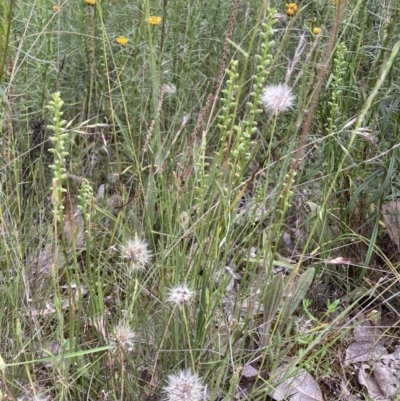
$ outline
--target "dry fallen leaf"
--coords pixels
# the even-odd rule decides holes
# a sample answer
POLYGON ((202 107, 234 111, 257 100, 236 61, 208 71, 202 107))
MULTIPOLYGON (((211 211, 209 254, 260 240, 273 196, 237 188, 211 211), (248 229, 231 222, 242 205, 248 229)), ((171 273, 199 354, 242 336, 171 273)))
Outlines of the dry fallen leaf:
POLYGON ((374 360, 378 360, 383 355, 387 354, 387 350, 383 345, 379 344, 375 344, 371 342, 352 342, 346 350, 345 365, 346 367, 353 363, 370 361, 374 360))
POLYGON ((346 350, 345 362, 345 366, 359 362, 375 361, 388 353, 386 349, 382 344, 382 333, 380 329, 372 325, 370 321, 366 320, 354 328, 353 333, 355 342, 351 343, 346 350))
POLYGON ((382 217, 389 235, 394 244, 399 248, 399 242, 400 238, 399 234, 400 224, 400 199, 395 201, 387 202, 382 205, 382 217))
POLYGON ((287 373, 290 368, 290 365, 285 365, 281 365, 277 370, 275 377, 271 382, 271 386, 277 386, 269 394, 274 400, 279 401, 284 399, 288 399, 291 401, 323 401, 322 391, 317 383, 309 373, 302 369, 299 370, 291 377, 281 381, 287 373))
POLYGON ((353 331, 354 338, 356 342, 366 342, 377 343, 382 337, 382 332, 378 327, 374 326, 367 320, 361 324, 355 327, 353 331))
POLYGON ((369 365, 363 364, 362 364, 358 372, 358 379, 359 383, 365 387, 367 389, 368 395, 372 400, 377 401, 382 401, 387 400, 380 388, 375 379, 371 378, 367 372, 365 371, 370 369, 369 365))
POLYGON ((80 210, 74 205, 70 214, 66 216, 64 228, 65 232, 65 237, 67 241, 70 246, 74 241, 76 249, 82 249, 85 245, 85 234, 84 219, 80 210))
POLYGON ((258 370, 256 369, 252 366, 247 364, 247 365, 244 366, 241 372, 242 378, 243 379, 246 381, 253 381, 257 378, 258 374, 258 370))
POLYGON ((377 363, 374 369, 374 377, 380 388, 383 394, 387 397, 391 397, 395 395, 399 388, 399 384, 398 373, 396 370, 384 365, 383 363, 377 363))
POLYGON ((42 275, 42 274, 46 274, 50 273, 53 261, 53 254, 54 252, 52 243, 47 243, 44 248, 40 249, 39 250, 38 255, 36 260, 37 266, 37 272, 42 275))
POLYGON ((361 362, 361 366, 356 364, 357 377, 360 384, 364 386, 369 398, 375 401, 384 401, 389 400, 398 401, 400 392, 400 347, 396 347, 395 352, 390 355, 382 344, 383 339, 381 331, 369 322, 365 321, 354 329, 354 337, 356 341, 349 345, 346 352, 345 366, 361 362), (362 363, 367 361, 368 364, 362 363))

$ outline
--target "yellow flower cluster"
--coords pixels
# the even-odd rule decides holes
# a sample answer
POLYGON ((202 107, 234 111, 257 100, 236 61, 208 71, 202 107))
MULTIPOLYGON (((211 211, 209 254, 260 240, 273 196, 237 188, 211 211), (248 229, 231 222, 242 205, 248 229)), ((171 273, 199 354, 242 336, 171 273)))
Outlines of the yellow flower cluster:
POLYGON ((162 18, 158 16, 151 16, 147 18, 147 21, 150 25, 155 26, 160 24, 162 20, 162 18))
POLYGON ((96 5, 96 0, 85 0, 85 2, 87 5, 92 6, 96 5))
POLYGON ((313 30, 313 34, 316 35, 320 34, 322 32, 322 28, 320 27, 314 27, 313 30))
POLYGON ((56 12, 58 12, 60 10, 60 6, 58 5, 54 5, 53 7, 53 11, 56 12))
POLYGON ((297 12, 298 11, 298 7, 296 3, 290 3, 286 5, 287 11, 286 9, 286 14, 290 17, 294 16, 297 12))
POLYGON ((120 45, 126 45, 129 41, 130 40, 126 37, 122 36, 116 38, 116 42, 120 45))

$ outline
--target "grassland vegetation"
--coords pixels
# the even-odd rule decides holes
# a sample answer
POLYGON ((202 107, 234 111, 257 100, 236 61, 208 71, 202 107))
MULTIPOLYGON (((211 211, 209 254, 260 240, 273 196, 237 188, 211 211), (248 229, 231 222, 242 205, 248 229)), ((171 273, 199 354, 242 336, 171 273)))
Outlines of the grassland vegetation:
POLYGON ((399 250, 400 168, 399 56, 400 8, 397 1, 305 0, 286 4, 274 1, 257 1, 103 0, 0 0, 0 395, 1 400, 162 400, 171 401, 321 399, 398 399, 400 386, 399 322, 400 264, 399 250))

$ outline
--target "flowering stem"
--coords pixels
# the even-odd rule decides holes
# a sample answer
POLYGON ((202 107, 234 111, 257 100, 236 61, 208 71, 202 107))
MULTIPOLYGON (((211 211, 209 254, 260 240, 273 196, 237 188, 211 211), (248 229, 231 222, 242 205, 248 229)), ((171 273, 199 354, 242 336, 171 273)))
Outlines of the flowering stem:
MULTIPOLYGON (((155 372, 156 372, 157 363, 158 363, 159 354, 161 350, 165 339, 167 335, 167 332, 169 328, 172 318, 174 315, 172 312, 169 316, 169 318, 164 331, 161 342, 157 348, 157 350, 154 359, 154 365, 152 371, 155 372)), ((154 376, 153 375, 151 379, 149 384, 151 387, 154 376)))
POLYGON ((95 29, 94 12, 94 8, 88 6, 88 14, 90 30, 90 43, 89 68, 90 72, 89 91, 88 95, 87 114, 89 118, 90 112, 92 100, 92 93, 94 80, 95 70, 95 29))
POLYGON ((13 8, 15 0, 10 0, 8 11, 5 6, 2 11, 7 10, 5 17, 3 21, 3 26, 0 26, 5 34, 3 38, 0 42, 0 83, 2 82, 5 66, 7 58, 7 53, 9 44, 9 40, 11 31, 11 28, 13 8))
POLYGON ((162 24, 161 33, 160 50, 160 54, 162 54, 164 42, 165 34, 165 23, 167 16, 167 12, 168 0, 164 0, 163 3, 163 11, 162 24))
MULTIPOLYGON (((161 55, 157 61, 157 55, 155 45, 153 42, 153 35, 155 31, 149 22, 147 28, 148 35, 150 54, 150 60, 152 83, 152 110, 153 117, 150 130, 149 130, 153 138, 155 138, 156 144, 155 146, 151 146, 152 149, 156 149, 155 154, 153 157, 153 162, 156 166, 158 163, 162 164, 162 148, 160 131, 159 112, 159 89, 160 84, 159 73, 158 68, 160 64, 161 55)), ((147 11, 147 16, 149 13, 147 11)))
POLYGON ((190 355, 192 367, 192 369, 195 369, 195 364, 193 354, 193 350, 191 344, 189 327, 188 320, 185 311, 185 307, 182 305, 180 308, 182 312, 183 315, 186 332, 187 337, 188 347, 190 355))
POLYGON ((121 370, 121 389, 120 400, 123 401, 124 389, 124 354, 122 348, 120 346, 120 352, 121 370))

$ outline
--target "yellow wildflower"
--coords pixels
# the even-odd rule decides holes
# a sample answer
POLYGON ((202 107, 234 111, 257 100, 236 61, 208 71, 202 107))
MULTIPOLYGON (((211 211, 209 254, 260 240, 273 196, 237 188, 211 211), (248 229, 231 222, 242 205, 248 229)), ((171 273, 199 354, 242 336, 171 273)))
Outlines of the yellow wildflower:
POLYGON ((313 32, 314 35, 317 35, 321 33, 322 32, 322 28, 320 27, 314 27, 312 32, 313 32))
POLYGON ((151 16, 147 18, 147 22, 151 25, 155 26, 160 24, 162 20, 162 18, 158 16, 151 16))
POLYGON ((122 36, 116 38, 116 42, 120 45, 126 45, 129 41, 130 40, 126 37, 122 36))
POLYGON ((60 6, 58 5, 54 5, 53 7, 53 11, 56 12, 58 12, 60 10, 60 6))
POLYGON ((295 15, 295 11, 294 10, 289 8, 286 12, 287 16, 291 17, 295 15))
POLYGON ((92 6, 96 5, 96 0, 85 0, 85 3, 88 5, 92 6))
POLYGON ((295 15, 297 13, 298 9, 298 7, 296 3, 290 3, 285 6, 287 7, 286 14, 291 17, 295 15))

